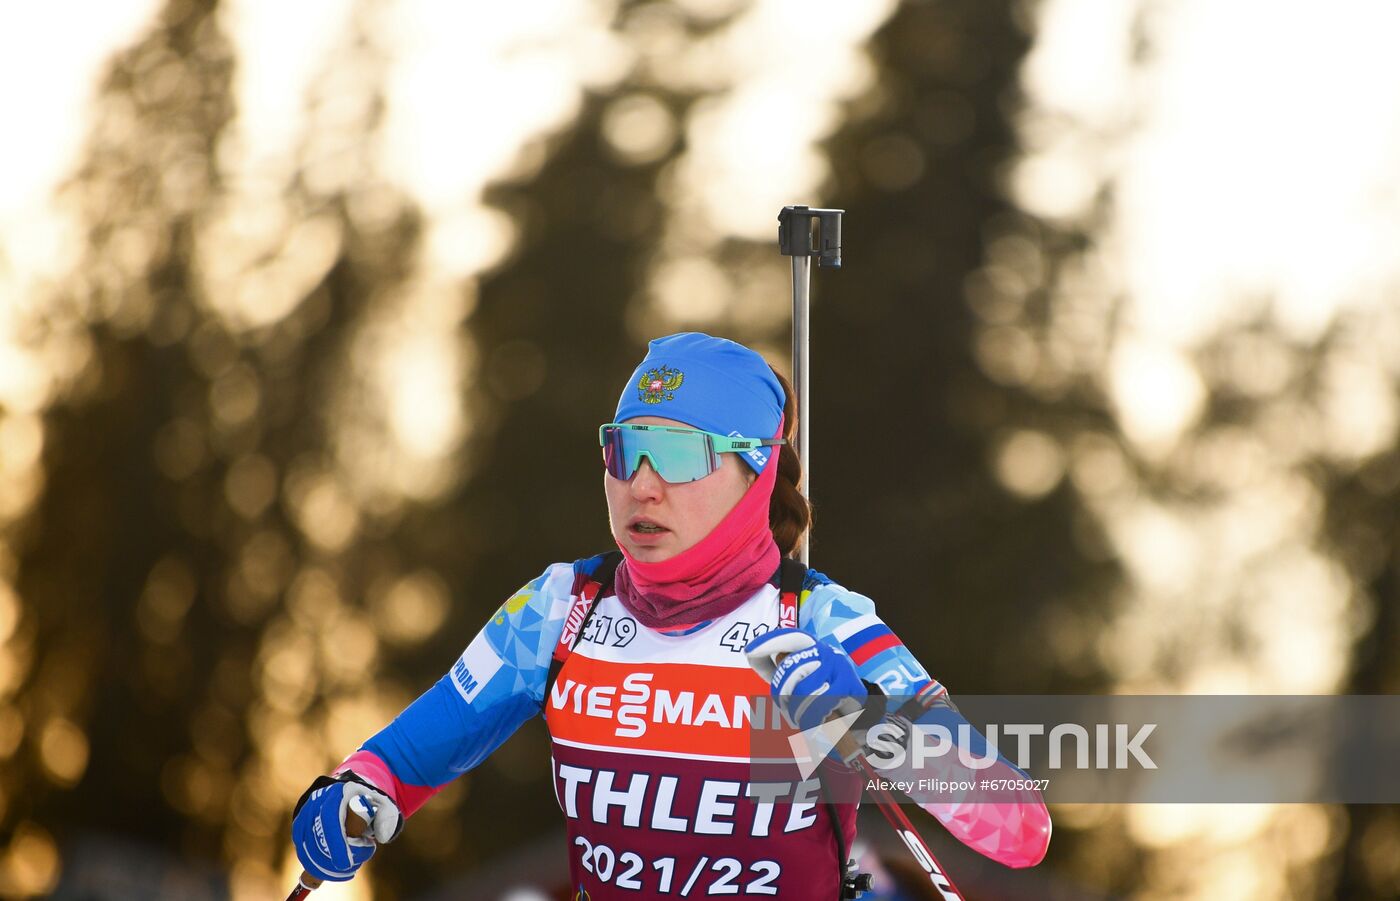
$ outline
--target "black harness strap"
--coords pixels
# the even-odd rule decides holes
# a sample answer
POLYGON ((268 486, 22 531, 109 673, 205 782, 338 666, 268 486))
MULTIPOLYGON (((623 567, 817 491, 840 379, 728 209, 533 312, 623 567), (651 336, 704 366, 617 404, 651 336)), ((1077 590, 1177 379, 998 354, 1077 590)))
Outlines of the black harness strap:
MULTIPOLYGON (((621 551, 611 551, 602 555, 602 559, 592 574, 576 590, 583 593, 589 586, 596 586, 591 602, 569 649, 573 650, 582 638, 585 629, 599 602, 608 592, 612 585, 617 567, 622 559, 621 551)), ((562 670, 565 658, 554 656, 552 658, 545 688, 545 697, 547 701, 559 674, 562 670)))

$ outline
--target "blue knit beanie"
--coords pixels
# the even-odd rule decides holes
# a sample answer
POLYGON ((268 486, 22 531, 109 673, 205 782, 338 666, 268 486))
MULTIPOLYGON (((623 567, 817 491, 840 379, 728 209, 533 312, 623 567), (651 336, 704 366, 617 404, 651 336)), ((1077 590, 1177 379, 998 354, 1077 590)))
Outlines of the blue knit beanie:
MULTIPOLYGON (((729 436, 772 438, 777 433, 785 401, 784 390, 761 355, 734 341, 689 331, 651 340, 646 358, 637 366, 619 399, 614 419, 617 423, 639 416, 657 416, 676 420, 700 429, 729 436)), ((776 447, 758 447, 741 456, 756 471, 761 471, 776 447)))

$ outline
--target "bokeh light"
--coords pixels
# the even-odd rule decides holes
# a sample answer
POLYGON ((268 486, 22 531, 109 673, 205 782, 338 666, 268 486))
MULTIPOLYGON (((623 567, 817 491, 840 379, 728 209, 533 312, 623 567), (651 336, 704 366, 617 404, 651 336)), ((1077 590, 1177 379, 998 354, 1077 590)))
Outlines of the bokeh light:
MULTIPOLYGON (((488 9, 440 0, 128 1, 0 9, 0 84, 0 121, 16 126, 0 155, 0 896, 41 897, 83 864, 84 840, 136 835, 196 882, 208 868, 236 900, 277 896, 296 874, 285 819, 300 792, 431 683, 510 588, 583 541, 606 541, 589 433, 616 395, 612 379, 648 336, 686 327, 732 334, 786 359, 788 271, 771 246, 778 207, 795 202, 849 206, 847 271, 819 283, 818 453, 818 546, 883 591, 907 641, 966 686, 999 691, 1393 693, 1400 354, 1396 110, 1400 79, 1388 51, 1400 13, 1378 0, 1314 9, 1252 1, 834 4, 818 13, 794 0, 701 0, 638 4, 553 0, 488 9), (864 427, 895 419, 915 438, 897 485, 869 484, 870 455, 826 409, 864 427), (929 559, 936 585, 897 583, 903 558, 929 559), (936 626, 909 597, 951 597, 936 626)), ((1088 890, 1137 898, 1306 897, 1394 891, 1400 822, 1393 814, 1322 806, 1060 807, 1054 873, 1088 890)), ((517 751, 443 793, 385 875, 323 890, 328 898, 405 897, 548 829, 543 735, 527 726, 517 751), (493 830, 461 813, 515 802, 511 790, 546 803, 493 830)))

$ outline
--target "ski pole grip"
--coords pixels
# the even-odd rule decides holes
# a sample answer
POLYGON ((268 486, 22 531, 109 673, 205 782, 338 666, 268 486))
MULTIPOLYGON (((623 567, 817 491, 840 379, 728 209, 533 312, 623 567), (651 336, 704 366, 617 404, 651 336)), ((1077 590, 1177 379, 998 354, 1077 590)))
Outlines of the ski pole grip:
MULTIPOLYGON (((369 825, 367 821, 352 811, 347 809, 345 821, 345 830, 347 835, 351 837, 358 837, 364 834, 369 825)), ((300 885, 308 890, 314 890, 322 884, 321 880, 303 871, 299 879, 300 885)), ((294 891, 293 897, 297 897, 294 891)))
POLYGON ((784 206, 779 215, 779 246, 781 254, 789 256, 816 256, 818 266, 825 268, 841 268, 842 216, 844 211, 839 209, 815 209, 802 205, 784 206))

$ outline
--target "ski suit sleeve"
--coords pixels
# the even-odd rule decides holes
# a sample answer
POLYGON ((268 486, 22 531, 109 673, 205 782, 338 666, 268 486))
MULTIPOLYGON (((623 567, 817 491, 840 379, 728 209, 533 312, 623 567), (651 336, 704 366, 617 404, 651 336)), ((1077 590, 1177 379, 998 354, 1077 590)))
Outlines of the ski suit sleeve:
POLYGON ((388 794, 407 816, 453 779, 479 765, 524 722, 541 711, 553 648, 560 636, 570 603, 576 569, 580 564, 556 563, 509 598, 491 617, 444 676, 339 766, 336 775, 350 769, 388 794))
MULTIPOLYGON (((812 570, 808 575, 800 601, 799 626, 818 638, 841 646, 852 659, 863 680, 879 686, 887 696, 916 697, 925 711, 917 720, 922 725, 941 724, 954 736, 965 734, 970 738, 968 752, 979 759, 989 754, 987 741, 949 702, 946 688, 933 679, 888 626, 878 617, 872 600, 830 581, 823 575, 812 570)), ((1040 792, 1032 788, 1017 792, 1016 801, 992 803, 963 800, 952 803, 924 803, 920 805, 939 820, 956 838, 980 853, 1009 867, 1029 867, 1041 862, 1047 850, 1051 832, 1051 820, 1040 792)), ((1025 779, 1026 775, 999 754, 992 767, 977 772, 979 777, 1025 779)), ((959 773, 912 772, 891 771, 890 778, 895 780, 944 775, 951 779, 959 773)), ((947 754, 939 760, 952 760, 947 754)))

